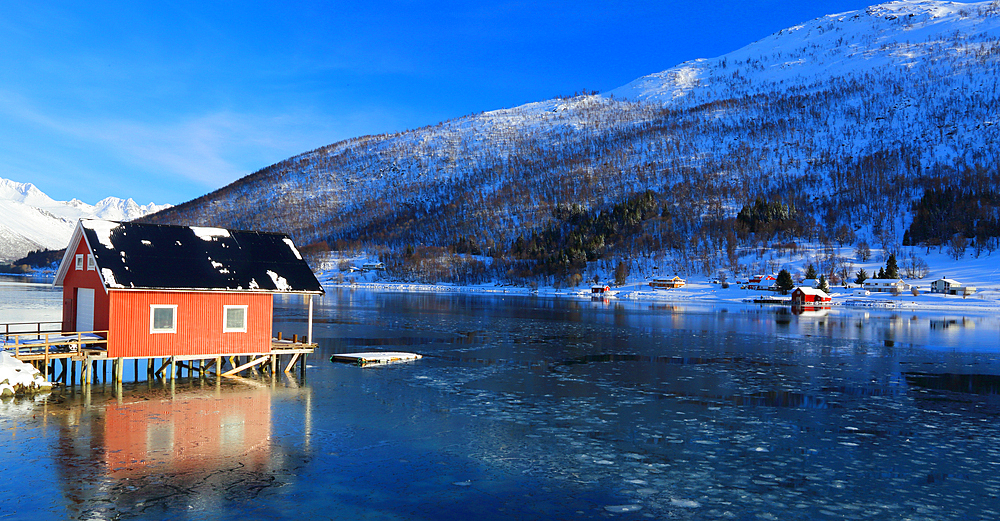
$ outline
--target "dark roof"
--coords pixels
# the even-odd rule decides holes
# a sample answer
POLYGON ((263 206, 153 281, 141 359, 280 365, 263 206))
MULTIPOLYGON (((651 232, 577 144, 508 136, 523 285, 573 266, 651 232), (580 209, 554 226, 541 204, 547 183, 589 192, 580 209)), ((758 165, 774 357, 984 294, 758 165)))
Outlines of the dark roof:
POLYGON ((323 293, 322 287, 287 235, 252 231, 232 231, 219 228, 189 227, 92 220, 82 220, 79 227, 94 255, 97 268, 107 288, 191 290, 250 291, 289 293, 323 293))

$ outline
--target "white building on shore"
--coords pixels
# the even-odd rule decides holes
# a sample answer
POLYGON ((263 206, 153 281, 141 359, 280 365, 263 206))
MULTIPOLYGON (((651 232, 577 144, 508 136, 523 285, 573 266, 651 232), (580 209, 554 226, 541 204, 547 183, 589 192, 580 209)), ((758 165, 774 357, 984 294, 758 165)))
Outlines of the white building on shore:
POLYGON ((912 286, 901 279, 876 279, 866 279, 863 285, 864 289, 872 293, 888 293, 899 294, 910 290, 912 286))
POLYGON ((973 286, 966 286, 954 279, 942 278, 931 283, 931 292, 954 295, 960 295, 964 296, 973 294, 976 292, 977 288, 973 286))

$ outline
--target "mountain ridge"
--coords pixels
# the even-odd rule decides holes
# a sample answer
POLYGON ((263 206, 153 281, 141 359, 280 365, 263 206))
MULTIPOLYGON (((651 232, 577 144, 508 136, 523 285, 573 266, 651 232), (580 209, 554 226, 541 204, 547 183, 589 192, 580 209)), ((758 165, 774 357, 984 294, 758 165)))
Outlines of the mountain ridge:
MULTIPOLYGON (((689 62, 604 93, 552 99, 468 116, 401 133, 354 138, 289 158, 197 199, 143 219, 153 222, 275 230, 291 233, 298 243, 337 248, 366 248, 400 258, 405 247, 422 245, 451 251, 472 240, 495 259, 494 275, 502 275, 528 260, 511 253, 513 244, 554 226, 568 235, 574 224, 556 217, 558 208, 571 204, 597 214, 646 191, 654 193, 660 217, 645 220, 633 237, 585 254, 573 245, 559 244, 554 254, 613 262, 645 254, 668 257, 679 272, 726 267, 727 248, 751 251, 797 240, 824 241, 847 233, 881 244, 887 250, 898 249, 912 218, 911 205, 927 191, 946 184, 982 185, 997 182, 998 72, 1000 68, 1000 2, 959 3, 922 1, 893 2, 810 20, 719 57, 689 62), (794 225, 766 236, 739 228, 736 215, 759 197, 797 208, 794 225)), ((566 269, 581 270, 579 262, 569 261, 566 269)))
POLYGON ((82 218, 94 218, 117 221, 134 219, 150 213, 169 208, 169 204, 159 205, 152 203, 140 205, 130 198, 107 197, 93 205, 74 199, 67 201, 55 201, 31 183, 26 183, 0 178, 0 256, 0 260, 13 260, 26 256, 30 251, 64 248, 68 242, 77 221, 82 218))

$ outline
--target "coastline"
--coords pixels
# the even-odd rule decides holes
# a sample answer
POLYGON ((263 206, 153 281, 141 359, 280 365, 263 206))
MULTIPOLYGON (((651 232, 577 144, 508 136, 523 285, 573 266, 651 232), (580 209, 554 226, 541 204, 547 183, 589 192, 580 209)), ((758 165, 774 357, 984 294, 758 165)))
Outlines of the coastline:
MULTIPOLYGON (((538 296, 543 297, 636 302, 691 304, 729 304, 762 305, 751 302, 753 298, 764 296, 774 298, 775 293, 741 289, 734 285, 726 289, 708 282, 695 282, 678 289, 653 289, 645 282, 635 282, 612 288, 612 295, 602 296, 591 295, 589 285, 570 288, 504 286, 496 284, 460 285, 446 283, 430 284, 380 281, 340 283, 321 277, 320 281, 324 288, 364 289, 377 291, 474 294, 485 295, 538 296)), ((966 297, 928 293, 922 293, 917 296, 906 294, 897 296, 876 294, 865 296, 855 296, 850 288, 831 288, 832 301, 815 307, 864 311, 875 308, 880 310, 941 311, 972 313, 1000 312, 1000 300, 983 294, 966 297)), ((790 304, 763 304, 768 305, 790 307, 790 304)))

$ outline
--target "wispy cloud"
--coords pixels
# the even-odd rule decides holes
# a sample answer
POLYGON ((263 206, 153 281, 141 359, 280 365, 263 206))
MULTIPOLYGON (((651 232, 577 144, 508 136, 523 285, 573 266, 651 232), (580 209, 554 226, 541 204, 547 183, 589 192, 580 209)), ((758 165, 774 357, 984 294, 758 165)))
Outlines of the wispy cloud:
POLYGON ((121 162, 133 165, 138 173, 152 173, 167 177, 182 178, 210 190, 224 185, 265 166, 302 152, 362 133, 367 129, 382 127, 392 116, 378 110, 355 113, 346 117, 334 118, 304 111, 282 114, 248 114, 225 111, 190 116, 172 121, 141 121, 95 117, 53 115, 38 109, 27 99, 12 93, 0 93, 0 112, 11 124, 28 125, 62 140, 69 139, 101 149, 121 162))
POLYGON ((15 96, 2 96, 6 101, 0 103, 0 110, 10 118, 59 135, 96 146, 143 171, 151 171, 170 176, 179 176, 209 188, 230 182, 255 169, 301 151, 303 146, 314 146, 325 141, 333 130, 324 125, 314 125, 298 117, 253 115, 224 112, 193 116, 178 121, 152 122, 52 116, 36 109, 24 101, 10 102, 15 96))

